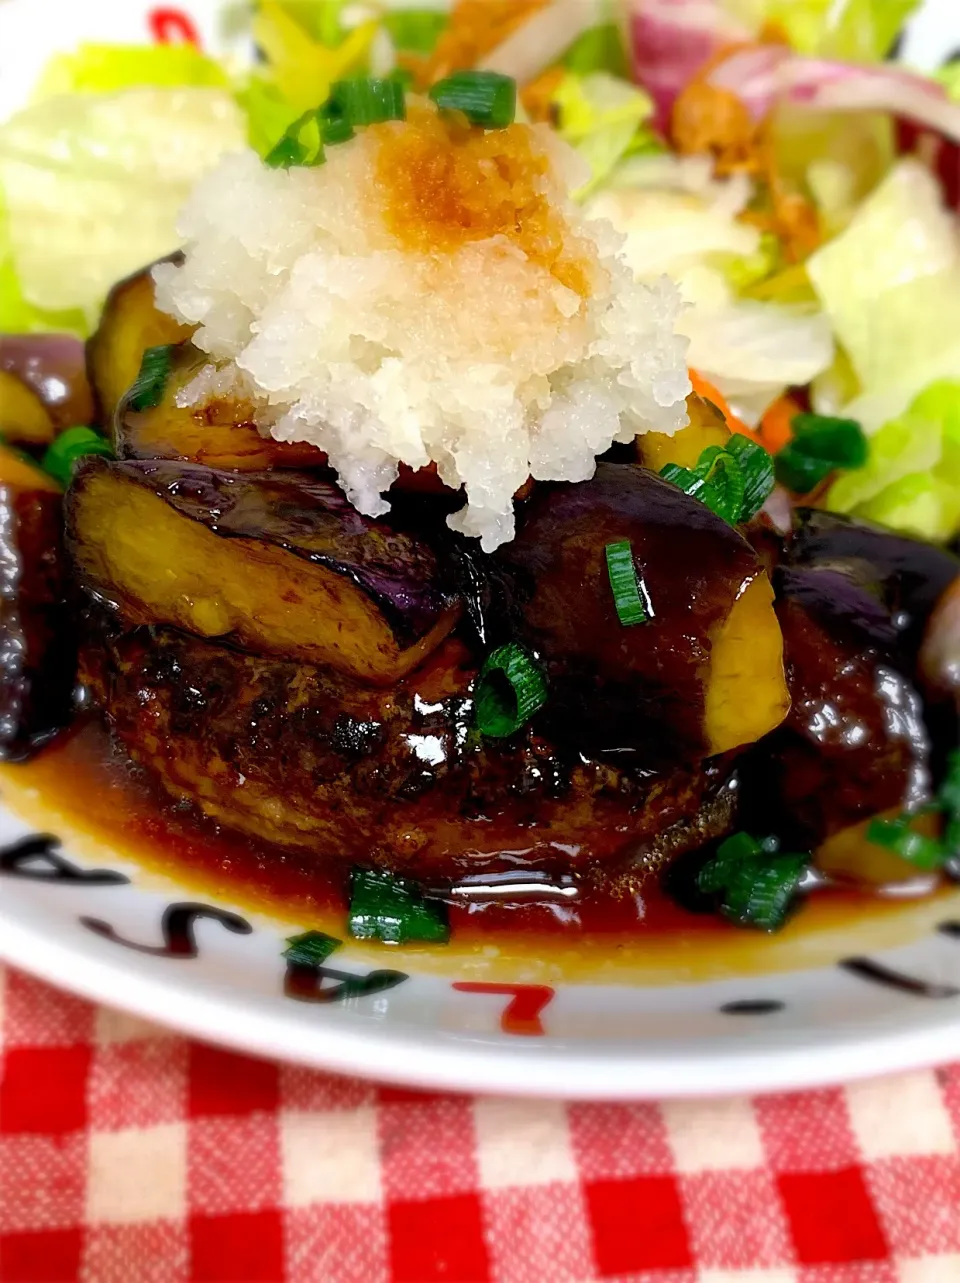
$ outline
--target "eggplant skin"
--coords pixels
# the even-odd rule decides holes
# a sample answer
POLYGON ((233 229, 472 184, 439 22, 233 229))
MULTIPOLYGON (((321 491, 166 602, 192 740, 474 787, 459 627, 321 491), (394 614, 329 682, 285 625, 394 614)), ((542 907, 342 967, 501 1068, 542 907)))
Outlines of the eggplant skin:
MULTIPOLYGON (((895 652, 879 640, 876 619, 857 626, 848 618, 831 617, 813 610, 808 583, 784 578, 777 610, 783 630, 792 708, 783 726, 763 744, 744 766, 746 806, 764 816, 768 827, 802 848, 813 849, 832 836, 878 816, 914 809, 930 799, 932 746, 921 698, 910 676, 898 664, 895 652)), ((822 591, 832 595, 832 587, 823 582, 822 591)))
MULTIPOLYGON (((181 343, 192 335, 195 327, 187 326, 157 308, 152 271, 155 264, 151 264, 117 283, 109 293, 98 328, 88 342, 86 356, 88 374, 97 404, 98 421, 102 427, 109 428, 121 399, 137 379, 144 352, 152 346, 181 343)), ((182 254, 176 253, 161 262, 182 262, 182 254)))
POLYGON ((943 593, 960 575, 960 557, 944 548, 849 516, 802 508, 795 511, 796 528, 788 541, 782 565, 805 573, 808 584, 814 584, 813 573, 834 576, 835 591, 824 581, 824 589, 816 594, 820 614, 862 614, 881 622, 881 643, 887 640, 892 630, 898 635, 900 648, 912 659, 919 647, 925 625, 943 593))
POLYGON ((721 761, 699 769, 636 776, 559 751, 528 729, 509 741, 483 741, 472 731, 474 666, 464 645, 449 639, 418 672, 388 692, 359 685, 327 669, 253 656, 170 629, 127 626, 95 604, 85 617, 80 673, 126 751, 177 801, 190 801, 219 823, 288 848, 301 848, 323 862, 378 864, 422 878, 448 878, 520 865, 593 877, 603 868, 637 880, 671 855, 716 836, 730 825, 730 808, 717 802, 732 769, 721 761))
POLYGON ((0 757, 13 761, 25 760, 70 721, 76 670, 76 631, 70 607, 62 541, 61 496, 56 489, 9 484, 0 476, 0 757))
POLYGON ((772 608, 773 592, 756 554, 744 538, 702 503, 637 465, 601 463, 590 481, 539 486, 520 516, 518 536, 496 552, 497 597, 506 603, 505 634, 519 637, 545 663, 551 694, 544 715, 548 732, 615 760, 655 766, 696 761, 759 739, 782 721, 788 706, 782 659, 782 641, 772 608), (626 626, 619 621, 605 556, 608 545, 628 542, 651 609, 647 622, 626 626))
POLYGON ((214 398, 197 407, 177 405, 177 394, 191 383, 210 359, 190 342, 179 344, 172 355, 171 369, 160 404, 150 410, 134 411, 129 404, 129 392, 121 399, 114 418, 113 440, 119 458, 180 460, 228 470, 261 471, 275 467, 298 468, 325 468, 328 456, 312 445, 280 443, 261 435, 254 421, 254 406, 231 398, 214 398))
MULTIPOLYGON (((6 415, 0 413, 0 426, 6 440, 20 440, 27 444, 45 444, 61 431, 74 425, 91 423, 95 412, 92 394, 86 375, 84 344, 72 334, 32 334, 0 335, 0 393, 0 405, 7 409, 6 396, 11 386, 3 376, 20 381, 21 389, 31 391, 44 413, 48 424, 39 436, 29 430, 32 424, 21 425, 28 430, 17 435, 6 415)), ((35 411, 30 417, 37 423, 38 417, 35 411)))
POLYGON ((142 623, 169 623, 204 636, 225 636, 252 651, 330 665, 360 680, 387 687, 421 663, 457 623, 463 608, 441 550, 429 539, 359 515, 333 483, 317 476, 286 472, 239 474, 168 461, 107 461, 90 458, 77 469, 66 501, 69 546, 82 585, 142 623))

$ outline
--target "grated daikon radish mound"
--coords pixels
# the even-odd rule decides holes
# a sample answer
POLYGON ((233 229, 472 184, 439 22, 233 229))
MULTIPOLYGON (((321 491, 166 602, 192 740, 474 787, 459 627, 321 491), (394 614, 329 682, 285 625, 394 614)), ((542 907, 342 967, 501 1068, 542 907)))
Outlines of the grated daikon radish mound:
POLYGON ((528 479, 580 481, 593 475, 596 456, 646 430, 671 433, 686 423, 686 341, 673 333, 681 298, 670 281, 639 285, 619 255, 623 240, 606 221, 586 221, 567 195, 583 178, 574 154, 544 126, 482 131, 411 96, 406 121, 374 125, 326 151, 326 163, 314 168, 270 169, 252 151, 231 155, 198 184, 180 219, 186 262, 155 269, 158 304, 183 322, 200 325, 195 341, 212 359, 186 394, 188 404, 234 388, 253 398, 261 431, 285 442, 308 442, 324 450, 356 509, 374 517, 390 509, 384 497, 402 462, 415 470, 433 462, 446 485, 465 490, 466 504, 448 520, 490 552, 514 534, 513 494, 528 479))

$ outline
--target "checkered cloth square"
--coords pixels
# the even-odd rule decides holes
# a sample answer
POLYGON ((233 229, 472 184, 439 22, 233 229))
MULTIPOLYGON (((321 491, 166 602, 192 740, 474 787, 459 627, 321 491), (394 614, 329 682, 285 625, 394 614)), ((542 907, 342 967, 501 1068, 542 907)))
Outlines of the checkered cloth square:
POLYGON ((247 1058, 181 1039, 142 1022, 64 995, 18 972, 0 972, 0 1279, 4 1283, 288 1283, 586 1283, 595 1279, 650 1283, 960 1283, 960 1065, 826 1091, 695 1103, 571 1104, 416 1093, 247 1058))

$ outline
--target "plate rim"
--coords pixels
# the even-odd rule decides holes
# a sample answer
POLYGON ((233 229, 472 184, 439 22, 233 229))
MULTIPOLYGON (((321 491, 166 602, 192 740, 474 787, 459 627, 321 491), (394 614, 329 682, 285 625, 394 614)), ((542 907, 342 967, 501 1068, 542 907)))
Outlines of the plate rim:
POLYGON ((170 1032, 264 1059, 426 1091, 588 1101, 719 1098, 813 1089, 920 1069, 960 1058, 960 1010, 952 1019, 946 1012, 898 1022, 897 1029, 870 1028, 870 1023, 820 1041, 799 1043, 789 1034, 760 1048, 679 1054, 665 1050, 644 1053, 636 1041, 574 1049, 566 1039, 499 1041, 485 1036, 437 1031, 427 1035, 412 1029, 351 1020, 347 1012, 326 1020, 319 1011, 312 1030, 291 1016, 244 1001, 241 991, 224 991, 217 996, 201 988, 190 989, 171 975, 144 976, 114 961, 15 921, 0 907, 0 960, 93 1003, 132 1014, 170 1032))

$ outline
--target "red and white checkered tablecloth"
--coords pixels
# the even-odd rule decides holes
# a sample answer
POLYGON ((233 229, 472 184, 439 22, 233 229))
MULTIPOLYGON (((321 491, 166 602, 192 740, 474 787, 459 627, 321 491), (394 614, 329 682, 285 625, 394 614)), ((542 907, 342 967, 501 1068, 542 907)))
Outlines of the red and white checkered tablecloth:
POLYGON ((20 973, 0 971, 0 1279, 5 1283, 174 1283, 225 1280, 238 1283, 576 1283, 598 1279, 658 1283, 960 1283, 960 1065, 836 1090, 702 1103, 599 1105, 426 1095, 249 1059, 192 1042, 57 992, 20 973))

